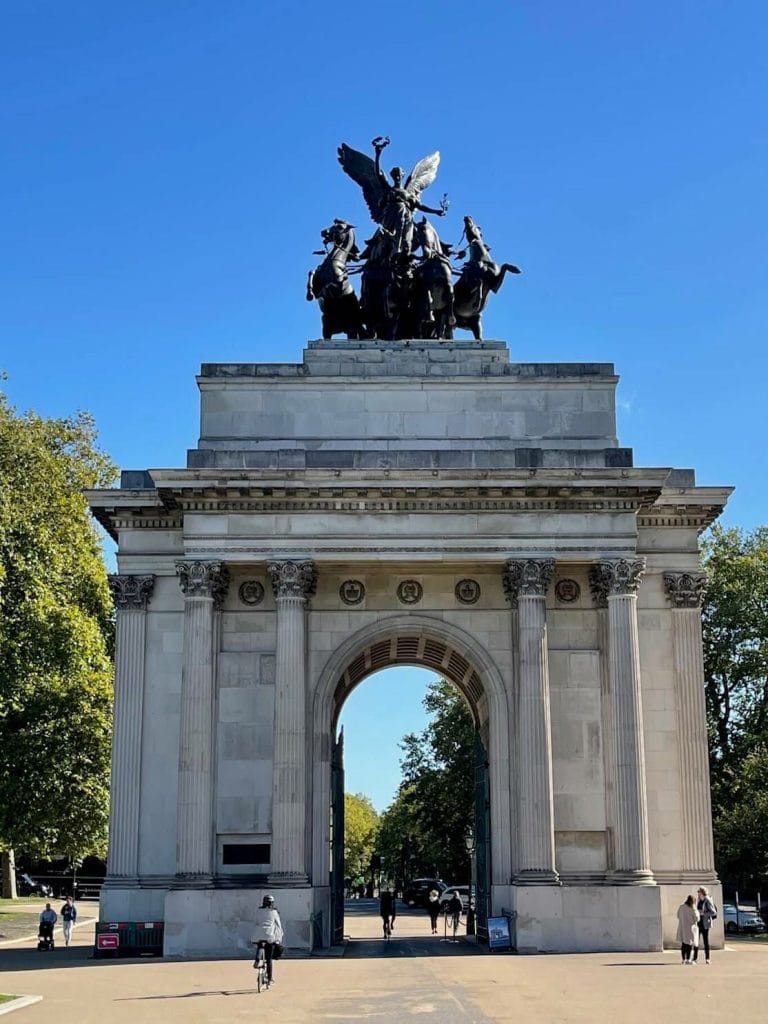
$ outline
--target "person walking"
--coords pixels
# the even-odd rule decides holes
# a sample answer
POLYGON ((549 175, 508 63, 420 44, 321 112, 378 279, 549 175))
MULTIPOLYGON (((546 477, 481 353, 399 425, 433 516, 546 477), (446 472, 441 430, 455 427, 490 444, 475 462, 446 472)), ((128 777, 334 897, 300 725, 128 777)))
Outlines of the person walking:
POLYGON ((699 934, 698 929, 699 913, 696 907, 693 895, 689 895, 677 911, 678 926, 676 940, 681 944, 681 956, 683 965, 691 965, 696 961, 692 959, 692 951, 698 946, 699 934))
POLYGON ((62 921, 63 932, 65 947, 69 947, 73 928, 77 915, 77 910, 74 904, 74 899, 71 895, 66 897, 66 901, 62 907, 60 913, 62 921))
POLYGON ((384 939, 389 940, 396 916, 396 901, 394 895, 390 889, 382 891, 380 895, 380 915, 382 919, 384 939))
POLYGON ((699 914, 698 926, 699 940, 699 945, 694 947, 693 954, 693 961, 697 962, 699 946, 703 945, 705 956, 705 964, 710 965, 710 949, 709 934, 712 923, 717 916, 717 911, 714 903, 710 896, 706 887, 700 887, 697 892, 697 899, 696 908, 699 914))
MULTIPOLYGON (((275 947, 283 941, 283 930, 279 914, 275 907, 275 900, 270 894, 263 897, 261 908, 257 909, 254 916, 254 931, 251 938, 251 942, 258 947, 263 946, 265 954, 267 974, 267 986, 273 984, 273 966, 275 947)), ((258 963, 258 953, 254 965, 258 963)))
POLYGON ((437 934, 437 922, 440 909, 439 894, 436 889, 431 889, 428 895, 428 901, 427 908, 430 916, 431 924, 431 934, 437 934))

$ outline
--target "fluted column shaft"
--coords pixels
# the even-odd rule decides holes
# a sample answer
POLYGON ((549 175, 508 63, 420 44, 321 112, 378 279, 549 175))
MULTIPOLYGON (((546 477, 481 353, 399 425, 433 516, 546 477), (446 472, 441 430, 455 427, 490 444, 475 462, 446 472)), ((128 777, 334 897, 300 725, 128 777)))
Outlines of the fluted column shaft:
POLYGON ((216 615, 227 588, 227 571, 221 562, 179 562, 176 567, 185 596, 177 810, 177 852, 176 873, 187 882, 206 883, 212 877, 213 831, 212 807, 213 797, 213 780, 215 655, 216 615))
POLYGON ((507 561, 504 583, 508 598, 517 607, 519 644, 518 657, 518 770, 519 785, 518 842, 519 866, 516 881, 521 884, 552 884, 558 882, 555 861, 551 724, 546 623, 546 592, 554 570, 553 560, 507 561))
POLYGON ((274 753, 272 815, 271 880, 278 882, 304 883, 308 878, 306 862, 307 844, 306 699, 306 611, 308 598, 314 592, 316 576, 312 562, 276 562, 268 564, 268 571, 274 588, 277 610, 274 753))
POLYGON ((700 882, 715 878, 707 733, 701 618, 700 606, 706 583, 705 576, 683 573, 665 573, 664 580, 666 592, 674 607, 672 614, 676 693, 679 721, 680 782, 682 813, 682 870, 695 875, 700 882))
POLYGON ((146 621, 146 610, 154 585, 154 576, 115 575, 108 580, 116 607, 116 636, 114 706, 108 860, 107 876, 110 884, 135 881, 138 876, 140 798, 146 621))
POLYGON ((615 820, 613 849, 614 861, 612 876, 615 881, 638 884, 653 883, 650 863, 639 647, 636 591, 645 566, 644 560, 600 562, 595 569, 605 589, 608 609, 608 661, 612 702, 611 715, 613 730, 613 764, 615 776, 615 789, 613 805, 615 820))

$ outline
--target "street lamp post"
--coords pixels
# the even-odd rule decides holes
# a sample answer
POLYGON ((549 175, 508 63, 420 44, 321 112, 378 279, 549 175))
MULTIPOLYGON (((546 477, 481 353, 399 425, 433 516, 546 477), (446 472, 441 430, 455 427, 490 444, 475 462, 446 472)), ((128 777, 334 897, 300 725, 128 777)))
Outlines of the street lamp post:
POLYGON ((470 878, 469 897, 467 910, 466 923, 467 935, 475 935, 476 931, 475 912, 475 875, 476 869, 475 852, 476 851, 474 834, 470 828, 465 838, 465 844, 470 860, 470 878))

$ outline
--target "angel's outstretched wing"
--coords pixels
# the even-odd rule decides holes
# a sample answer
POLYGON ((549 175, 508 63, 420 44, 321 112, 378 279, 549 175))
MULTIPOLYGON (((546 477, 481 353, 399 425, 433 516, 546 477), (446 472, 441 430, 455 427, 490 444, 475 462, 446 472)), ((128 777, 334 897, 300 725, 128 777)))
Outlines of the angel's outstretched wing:
POLYGON ((418 200, 421 193, 433 183, 437 175, 440 159, 439 150, 417 162, 404 187, 418 200))
POLYGON ((381 223, 381 216, 382 202, 385 197, 385 190, 376 173, 374 161, 367 155, 353 149, 343 143, 338 149, 338 159, 343 169, 362 189, 364 198, 372 218, 377 223, 381 223))

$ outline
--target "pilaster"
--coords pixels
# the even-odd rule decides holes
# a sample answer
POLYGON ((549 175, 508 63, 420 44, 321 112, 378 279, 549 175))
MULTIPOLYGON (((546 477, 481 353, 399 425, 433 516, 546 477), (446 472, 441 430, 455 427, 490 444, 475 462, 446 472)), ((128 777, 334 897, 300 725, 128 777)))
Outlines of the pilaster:
POLYGON ((701 606, 707 582, 704 574, 664 573, 663 580, 666 594, 673 607, 672 617, 675 666, 675 682, 679 721, 678 731, 682 817, 682 870, 696 876, 702 882, 715 880, 707 733, 701 619, 701 606))
POLYGON ((516 561, 511 559, 506 564, 503 583, 506 595, 517 615, 516 631, 519 638, 518 655, 518 694, 517 739, 519 788, 518 845, 519 862, 515 882, 522 885, 558 883, 555 860, 551 724, 546 623, 546 595, 554 570, 554 559, 516 561))
POLYGON ((209 885, 213 872, 213 761, 215 669, 215 642, 218 612, 227 590, 229 573, 221 561, 183 561, 175 564, 184 596, 184 623, 178 791, 177 843, 177 875, 186 884, 209 885))
POLYGON ((113 575, 108 579, 116 610, 116 637, 112 765, 107 884, 114 887, 135 884, 138 876, 138 847, 140 806, 143 706, 145 667, 146 611, 154 588, 155 576, 113 575))
POLYGON ((274 591, 277 609, 276 670, 271 865, 270 882, 278 884, 304 884, 308 883, 307 860, 307 822, 308 806, 306 756, 307 745, 306 726, 306 612, 308 600, 316 589, 316 571, 312 561, 275 561, 268 564, 267 569, 274 591))
POLYGON ((600 561, 591 569, 590 580, 593 592, 600 600, 607 599, 608 661, 615 788, 612 805, 615 821, 613 833, 613 869, 610 874, 611 881, 629 884, 654 884, 650 863, 638 627, 637 620, 637 589, 645 567, 645 559, 600 561))

